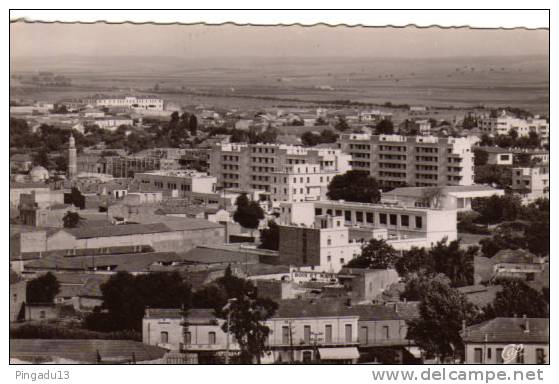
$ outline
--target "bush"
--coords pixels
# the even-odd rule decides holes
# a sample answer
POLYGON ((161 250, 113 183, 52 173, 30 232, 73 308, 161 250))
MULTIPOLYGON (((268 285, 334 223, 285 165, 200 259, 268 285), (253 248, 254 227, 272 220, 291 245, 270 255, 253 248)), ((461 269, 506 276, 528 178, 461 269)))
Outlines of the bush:
POLYGON ((9 337, 16 339, 103 339, 118 340, 123 339, 141 341, 142 337, 140 332, 130 331, 104 332, 97 332, 84 329, 65 326, 58 324, 40 323, 42 324, 26 324, 10 327, 9 337))

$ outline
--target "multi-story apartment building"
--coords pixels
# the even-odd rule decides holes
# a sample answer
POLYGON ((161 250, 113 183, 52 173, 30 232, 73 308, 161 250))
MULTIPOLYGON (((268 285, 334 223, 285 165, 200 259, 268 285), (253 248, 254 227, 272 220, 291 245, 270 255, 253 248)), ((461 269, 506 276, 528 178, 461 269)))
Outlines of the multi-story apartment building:
POLYGON ((507 135, 512 130, 516 130, 519 136, 528 136, 530 132, 536 132, 540 137, 549 138, 549 124, 546 119, 542 119, 537 116, 533 118, 524 119, 508 116, 504 110, 500 115, 495 117, 485 117, 480 120, 479 128, 484 133, 496 135, 507 135))
POLYGON ((164 102, 162 99, 152 96, 127 96, 125 97, 104 97, 93 99, 87 101, 99 107, 122 107, 131 109, 138 112, 145 111, 164 111, 164 102))
POLYGON ((161 190, 164 194, 176 197, 184 197, 189 196, 193 193, 214 193, 216 185, 216 178, 205 173, 189 170, 161 170, 139 173, 135 173, 134 179, 138 181, 141 186, 149 186, 154 189, 161 190))
POLYGON ((343 152, 351 155, 351 168, 367 171, 385 187, 415 186, 473 185, 474 167, 472 145, 479 139, 472 137, 463 138, 424 136, 352 134, 342 134, 338 143, 343 152))
POLYGON ((282 170, 271 172, 273 185, 270 190, 272 202, 287 201, 311 201, 325 199, 328 185, 334 176, 341 173, 336 170, 325 170, 318 164, 299 164, 297 165, 287 166, 282 170))
POLYGON ((549 164, 539 166, 531 167, 524 167, 512 168, 512 184, 511 188, 516 192, 521 194, 527 202, 540 198, 549 197, 550 178, 549 169, 549 164))
POLYGON ((343 216, 342 225, 349 227, 353 238, 366 240, 372 238, 387 237, 387 241, 397 249, 408 249, 413 246, 423 247, 429 247, 433 244, 446 238, 450 241, 457 239, 457 211, 452 209, 436 209, 417 207, 407 207, 395 205, 362 203, 324 200, 313 202, 284 202, 280 204, 280 213, 279 224, 284 225, 297 225, 312 228, 315 223, 315 217, 320 215, 343 216))
POLYGON ((217 144, 212 147, 209 159, 211 175, 217 177, 218 187, 242 190, 261 190, 273 193, 273 188, 278 182, 278 174, 275 183, 273 173, 286 171, 286 167, 301 164, 316 164, 320 167, 320 171, 333 171, 344 173, 350 169, 349 163, 350 157, 337 148, 306 148, 298 146, 271 144, 217 144))

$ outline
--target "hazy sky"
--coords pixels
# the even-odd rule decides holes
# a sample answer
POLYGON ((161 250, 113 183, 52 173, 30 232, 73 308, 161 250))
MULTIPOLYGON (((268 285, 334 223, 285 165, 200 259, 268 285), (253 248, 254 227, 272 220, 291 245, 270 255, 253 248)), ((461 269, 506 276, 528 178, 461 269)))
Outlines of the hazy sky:
POLYGON ((548 54, 549 34, 548 30, 497 30, 390 28, 334 27, 283 27, 221 26, 134 25, 126 24, 110 25, 102 24, 40 24, 12 23, 10 27, 10 57, 76 55, 113 56, 148 55, 190 57, 220 57, 252 56, 275 57, 293 56, 310 57, 332 56, 359 57, 440 57, 548 54))

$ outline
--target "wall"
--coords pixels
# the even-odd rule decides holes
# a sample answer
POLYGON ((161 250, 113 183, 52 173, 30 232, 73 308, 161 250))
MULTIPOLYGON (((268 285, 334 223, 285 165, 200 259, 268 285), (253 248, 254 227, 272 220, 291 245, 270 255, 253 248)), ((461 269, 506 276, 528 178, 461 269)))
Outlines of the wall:
POLYGON ((10 316, 10 322, 14 322, 18 320, 22 305, 26 302, 26 281, 22 280, 9 286, 10 303, 9 302, 10 316))
MULTIPOLYGON (((479 344, 472 343, 468 343, 465 348, 466 354, 465 359, 465 363, 470 364, 476 364, 475 359, 475 348, 481 348, 482 350, 483 364, 498 364, 498 355, 497 348, 505 348, 511 343, 477 343, 479 344), (491 349, 491 358, 488 358, 488 350, 491 349)), ((545 362, 549 364, 549 344, 522 344, 524 348, 524 364, 538 364, 537 359, 536 350, 540 348, 544 349, 545 362)), ((517 364, 515 359, 509 364, 517 364)))

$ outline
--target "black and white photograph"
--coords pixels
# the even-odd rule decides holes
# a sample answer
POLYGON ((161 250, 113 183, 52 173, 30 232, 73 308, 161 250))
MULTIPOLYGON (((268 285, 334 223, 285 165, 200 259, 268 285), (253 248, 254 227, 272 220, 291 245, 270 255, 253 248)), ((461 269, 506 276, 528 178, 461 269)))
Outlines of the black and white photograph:
POLYGON ((443 365, 550 365, 550 23, 538 28, 489 28, 400 25, 270 25, 235 22, 181 22, 179 12, 175 23, 55 22, 9 16, 9 240, 9 365, 365 365, 380 374, 382 365, 430 365, 431 371, 443 365))

